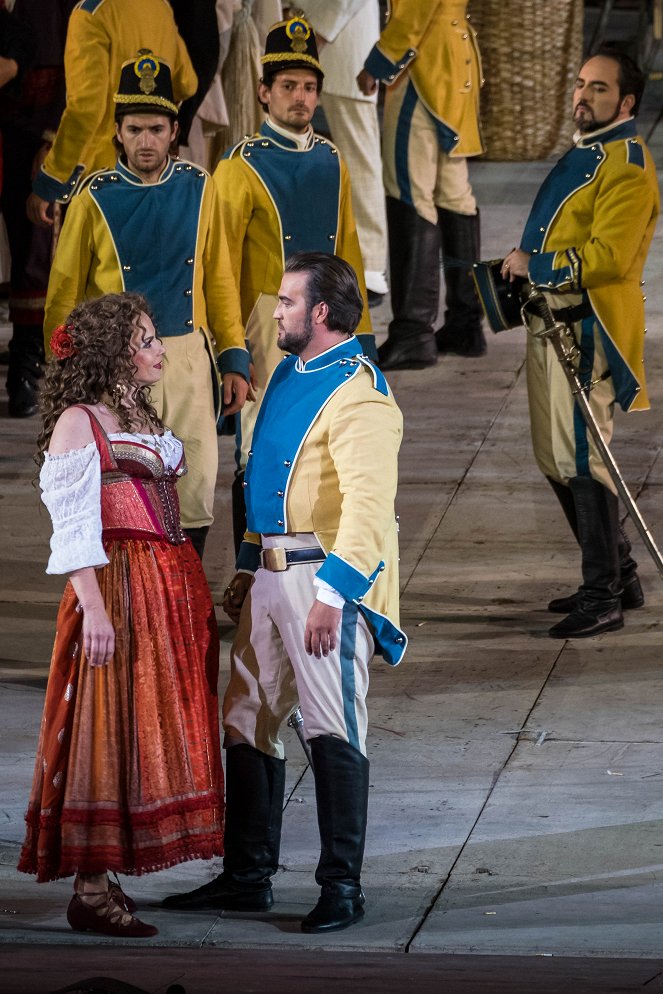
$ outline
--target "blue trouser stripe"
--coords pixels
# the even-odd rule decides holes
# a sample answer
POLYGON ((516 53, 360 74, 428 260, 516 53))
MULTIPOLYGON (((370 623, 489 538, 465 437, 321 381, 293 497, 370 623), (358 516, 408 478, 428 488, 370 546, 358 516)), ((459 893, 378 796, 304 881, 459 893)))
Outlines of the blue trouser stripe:
POLYGON ((349 744, 360 752, 360 748, 355 705, 355 668, 354 664, 355 656, 358 609, 357 605, 350 603, 346 603, 343 609, 341 633, 340 659, 342 692, 345 723, 349 744))
POLYGON ((400 109, 396 131, 395 142, 395 158, 396 174, 401 200, 409 205, 413 205, 409 171, 408 158, 409 142, 413 115, 418 99, 416 91, 412 83, 408 81, 408 86, 400 109))
MULTIPOLYGON (((591 381, 595 354, 594 323, 594 316, 583 318, 580 342, 581 355, 578 373, 581 384, 586 388, 591 381)), ((587 477, 591 476, 589 460, 589 443, 588 430, 577 401, 574 404, 574 428, 576 455, 576 471, 578 476, 587 477)))

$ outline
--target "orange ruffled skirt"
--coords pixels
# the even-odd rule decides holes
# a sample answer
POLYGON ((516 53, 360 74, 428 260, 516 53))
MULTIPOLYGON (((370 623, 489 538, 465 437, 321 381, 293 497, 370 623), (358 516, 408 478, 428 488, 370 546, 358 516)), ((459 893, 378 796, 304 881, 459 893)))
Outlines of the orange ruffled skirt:
POLYGON ((29 808, 26 815, 27 833, 17 868, 44 882, 79 872, 100 873, 107 870, 138 875, 197 858, 206 859, 223 854, 223 778, 220 753, 217 687, 218 669, 218 633, 208 587, 199 558, 190 543, 171 545, 164 541, 126 540, 109 542, 106 549, 110 564, 96 572, 101 591, 116 634, 115 654, 108 665, 94 669, 87 663, 82 645, 82 617, 72 585, 68 582, 60 607, 29 808))

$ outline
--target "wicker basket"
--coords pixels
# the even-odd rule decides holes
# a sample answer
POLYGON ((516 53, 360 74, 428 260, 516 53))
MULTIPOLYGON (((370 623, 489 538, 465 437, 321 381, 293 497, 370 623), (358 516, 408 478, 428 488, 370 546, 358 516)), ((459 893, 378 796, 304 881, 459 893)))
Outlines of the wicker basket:
POLYGON ((469 7, 481 51, 485 81, 481 97, 481 124, 487 159, 517 161, 540 159, 564 150, 570 143, 573 127, 571 120, 571 94, 582 56, 583 40, 583 0, 472 0, 469 7))

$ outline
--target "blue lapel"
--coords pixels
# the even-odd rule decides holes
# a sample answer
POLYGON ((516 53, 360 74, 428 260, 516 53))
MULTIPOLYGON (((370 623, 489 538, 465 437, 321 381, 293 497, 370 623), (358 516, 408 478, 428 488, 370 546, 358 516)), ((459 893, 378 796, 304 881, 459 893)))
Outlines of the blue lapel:
POLYGON ((629 120, 594 137, 590 135, 582 139, 561 158, 543 183, 537 195, 525 227, 520 248, 529 253, 542 251, 551 225, 559 211, 567 200, 580 189, 594 182, 597 172, 607 157, 603 144, 632 137, 636 134, 635 121, 629 120))
POLYGON ((252 532, 274 534, 288 532, 288 524, 286 512, 288 489, 301 448, 310 429, 331 397, 361 370, 363 364, 356 358, 361 352, 361 346, 354 336, 304 364, 294 356, 286 357, 275 370, 265 394, 255 426, 253 446, 249 456, 245 477, 245 491, 248 528, 252 532))

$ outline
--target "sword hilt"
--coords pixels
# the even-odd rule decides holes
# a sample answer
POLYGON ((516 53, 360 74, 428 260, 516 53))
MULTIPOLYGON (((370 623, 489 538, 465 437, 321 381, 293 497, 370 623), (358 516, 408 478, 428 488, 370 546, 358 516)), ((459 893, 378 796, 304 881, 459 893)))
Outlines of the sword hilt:
POLYGON ((302 713, 298 706, 287 720, 287 725, 293 729, 296 733, 308 762, 312 767, 312 755, 310 746, 305 736, 304 721, 302 713))
POLYGON ((542 320, 544 328, 540 331, 532 331, 533 337, 550 339, 554 334, 559 333, 559 340, 564 352, 566 361, 573 364, 580 354, 580 350, 572 331, 567 324, 562 321, 557 320, 543 293, 534 286, 531 286, 522 308, 522 312, 529 312, 542 320))
POLYGON ((524 309, 528 309, 532 313, 541 318, 544 324, 546 331, 552 330, 556 323, 554 316, 547 301, 542 292, 532 285, 524 304, 524 309))

